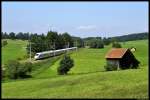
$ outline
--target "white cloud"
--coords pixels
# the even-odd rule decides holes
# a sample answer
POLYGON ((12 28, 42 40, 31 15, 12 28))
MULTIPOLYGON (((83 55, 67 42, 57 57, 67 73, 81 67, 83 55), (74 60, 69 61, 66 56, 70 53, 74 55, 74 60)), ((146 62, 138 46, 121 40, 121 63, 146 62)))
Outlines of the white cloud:
POLYGON ((94 25, 88 25, 84 26, 80 26, 76 28, 79 30, 91 30, 96 29, 96 26, 94 25))

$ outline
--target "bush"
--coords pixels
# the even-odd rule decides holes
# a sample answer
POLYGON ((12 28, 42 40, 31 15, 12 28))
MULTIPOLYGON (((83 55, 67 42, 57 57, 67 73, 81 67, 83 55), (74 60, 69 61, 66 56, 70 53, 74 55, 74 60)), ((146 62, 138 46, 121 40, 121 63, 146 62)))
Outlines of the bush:
POLYGON ((6 66, 6 76, 11 79, 25 78, 29 75, 27 74, 30 73, 32 69, 32 63, 27 62, 25 63, 20 64, 17 60, 12 60, 8 61, 8 64, 6 66))
POLYGON ((3 42, 2 40, 2 46, 4 46, 8 44, 7 41, 8 40, 4 40, 3 42))
POLYGON ((8 64, 6 66, 6 76, 11 79, 17 79, 18 77, 17 71, 19 66, 20 66, 20 63, 16 60, 12 60, 8 61, 8 64))
POLYGON ((23 56, 23 59, 26 59, 30 57, 30 56, 31 55, 27 54, 23 56))
POLYGON ((32 69, 32 63, 28 62, 25 62, 25 63, 21 65, 18 69, 18 76, 21 78, 25 78, 29 76, 28 73, 30 73, 32 69))
POLYGON ((61 75, 67 74, 68 71, 74 66, 74 62, 70 57, 70 56, 65 55, 61 61, 60 60, 60 65, 57 69, 58 74, 61 75))
POLYGON ((105 65, 104 67, 106 71, 110 71, 117 70, 117 66, 113 65, 108 64, 110 65, 105 65))
POLYGON ((113 48, 121 48, 121 44, 117 42, 113 42, 112 45, 113 48))

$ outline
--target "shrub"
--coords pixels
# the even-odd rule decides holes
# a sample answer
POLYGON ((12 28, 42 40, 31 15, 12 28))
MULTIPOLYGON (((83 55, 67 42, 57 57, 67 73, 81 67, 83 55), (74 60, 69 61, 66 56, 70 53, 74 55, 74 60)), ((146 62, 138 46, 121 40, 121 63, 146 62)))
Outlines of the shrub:
POLYGON ((70 58, 70 56, 65 55, 61 61, 60 60, 60 65, 57 69, 58 74, 61 75, 67 74, 68 71, 74 66, 74 62, 73 59, 70 58))
POLYGON ((2 46, 4 46, 8 44, 7 41, 8 40, 4 40, 3 42, 2 40, 2 46))
POLYGON ((6 66, 6 76, 11 79, 24 78, 25 78, 29 75, 27 74, 30 73, 32 68, 32 63, 27 62, 20 64, 22 63, 20 63, 16 60, 12 60, 8 61, 8 64, 6 66))
POLYGON ((23 59, 25 59, 29 58, 29 55, 27 54, 23 56, 23 59))
POLYGON ((17 79, 18 77, 18 72, 17 74, 18 68, 20 65, 20 63, 16 60, 11 60, 7 62, 9 63, 6 65, 6 76, 11 79, 17 79))
POLYGON ((23 63, 25 64, 21 64, 21 65, 18 69, 18 76, 21 78, 25 78, 29 76, 28 74, 31 72, 32 68, 32 63, 28 62, 23 63))

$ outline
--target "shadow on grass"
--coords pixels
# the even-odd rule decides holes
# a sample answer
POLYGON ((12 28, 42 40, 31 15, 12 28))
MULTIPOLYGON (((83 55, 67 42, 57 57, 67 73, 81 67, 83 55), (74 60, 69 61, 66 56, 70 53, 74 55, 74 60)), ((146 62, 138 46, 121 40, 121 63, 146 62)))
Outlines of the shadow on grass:
POLYGON ((98 71, 88 72, 76 73, 69 73, 66 75, 81 75, 90 74, 103 72, 108 72, 104 70, 105 71, 98 71))
POLYGON ((24 77, 23 75, 21 79, 33 78, 32 77, 31 75, 24 75, 24 77))

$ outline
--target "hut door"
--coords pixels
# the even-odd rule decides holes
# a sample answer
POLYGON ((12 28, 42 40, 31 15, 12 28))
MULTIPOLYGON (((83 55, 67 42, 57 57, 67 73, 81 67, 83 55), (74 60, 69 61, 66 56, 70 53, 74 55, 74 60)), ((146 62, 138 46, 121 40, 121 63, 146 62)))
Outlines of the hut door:
POLYGON ((120 69, 119 62, 118 60, 117 62, 117 70, 119 70, 120 69))

